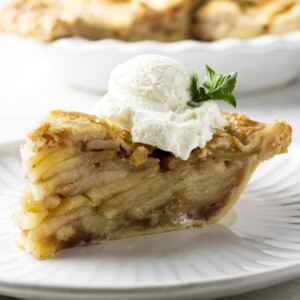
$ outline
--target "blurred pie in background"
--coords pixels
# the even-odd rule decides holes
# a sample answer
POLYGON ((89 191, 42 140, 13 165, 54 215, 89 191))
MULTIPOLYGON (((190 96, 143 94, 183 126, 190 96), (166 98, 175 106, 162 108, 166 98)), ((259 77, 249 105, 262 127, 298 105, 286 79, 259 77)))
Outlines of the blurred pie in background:
POLYGON ((294 30, 300 29, 300 0, 294 0, 170 0, 87 0, 78 0, 74 1, 62 0, 51 1, 47 0, 19 0, 13 2, 4 8, 0 15, 0 27, 2 31, 14 32, 20 35, 32 37, 42 41, 47 42, 64 37, 77 36, 93 40, 110 38, 128 41, 153 40, 169 42, 188 39, 192 39, 209 41, 232 37, 245 39, 267 34, 282 34, 294 30))

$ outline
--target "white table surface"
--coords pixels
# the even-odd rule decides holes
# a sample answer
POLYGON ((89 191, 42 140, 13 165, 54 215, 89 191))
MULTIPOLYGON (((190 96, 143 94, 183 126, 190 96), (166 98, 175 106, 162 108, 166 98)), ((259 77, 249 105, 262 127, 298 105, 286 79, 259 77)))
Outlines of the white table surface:
MULTIPOLYGON (((59 82, 55 78, 55 71, 53 70, 39 58, 35 58, 28 56, 26 61, 20 56, 21 50, 16 48, 13 52, 4 50, 5 46, 0 44, 0 143, 12 140, 25 138, 24 132, 31 125, 39 120, 50 110, 56 109, 75 110, 89 112, 97 101, 101 98, 101 94, 81 90, 74 87, 67 86, 59 82)), ((271 122, 276 115, 280 120, 286 120, 293 126, 293 143, 300 143, 300 82, 284 87, 279 87, 270 91, 261 92, 255 95, 239 95, 237 112, 248 114, 251 118, 267 122, 271 122)), ((266 289, 245 294, 246 295, 227 298, 232 300, 236 299, 255 300, 261 299, 272 300, 282 299, 291 300, 295 300, 300 299, 300 279, 285 283, 266 289)), ((220 103, 221 107, 227 110, 231 110, 231 107, 225 103, 220 103)), ((1 295, 0 300, 9 299, 1 295)))

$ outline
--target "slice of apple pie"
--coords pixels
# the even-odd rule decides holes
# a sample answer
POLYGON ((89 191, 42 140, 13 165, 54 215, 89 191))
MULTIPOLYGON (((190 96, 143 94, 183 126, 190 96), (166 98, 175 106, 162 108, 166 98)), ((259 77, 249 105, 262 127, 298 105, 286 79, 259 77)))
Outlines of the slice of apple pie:
POLYGON ((97 243, 104 240, 114 239, 177 230, 214 223, 226 214, 241 194, 252 173, 260 162, 270 158, 277 154, 286 152, 291 140, 291 128, 287 123, 276 121, 270 125, 249 120, 245 115, 222 113, 229 124, 221 131, 215 131, 213 137, 204 148, 198 148, 192 151, 188 159, 184 161, 170 153, 145 144, 133 143, 130 133, 122 129, 112 121, 81 113, 57 111, 53 111, 36 127, 29 131, 27 141, 21 150, 26 184, 20 194, 22 210, 14 214, 15 225, 23 231, 15 238, 16 244, 39 259, 43 259, 52 256, 57 250, 83 244, 97 243))

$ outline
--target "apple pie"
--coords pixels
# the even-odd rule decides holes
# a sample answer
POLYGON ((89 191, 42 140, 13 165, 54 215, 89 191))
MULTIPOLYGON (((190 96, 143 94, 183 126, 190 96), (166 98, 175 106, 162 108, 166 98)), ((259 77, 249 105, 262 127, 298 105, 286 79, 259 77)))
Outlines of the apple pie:
POLYGON ((214 40, 230 37, 249 38, 264 34, 281 34, 293 30, 300 29, 300 0, 163 0, 159 1, 143 0, 78 0, 74 1, 68 0, 17 0, 5 7, 0 15, 0 30, 4 31, 15 32, 23 36, 29 36, 45 42, 51 41, 62 37, 77 36, 93 40, 112 38, 127 41, 154 40, 168 42, 187 39, 214 40))
POLYGON ((216 130, 212 138, 205 147, 194 149, 187 160, 178 159, 171 153, 146 144, 133 143, 131 134, 118 126, 114 121, 76 112, 52 111, 35 127, 28 132, 26 144, 21 147, 24 174, 26 182, 20 193, 21 210, 13 215, 15 225, 22 230, 15 238, 16 244, 39 259, 43 259, 53 256, 58 250, 78 245, 96 243, 107 240, 178 230, 215 223, 227 213, 239 197, 253 172, 259 163, 278 154, 286 152, 291 140, 291 127, 286 123, 275 120, 273 124, 266 124, 250 120, 247 116, 234 113, 222 113, 229 124, 222 130, 216 130))

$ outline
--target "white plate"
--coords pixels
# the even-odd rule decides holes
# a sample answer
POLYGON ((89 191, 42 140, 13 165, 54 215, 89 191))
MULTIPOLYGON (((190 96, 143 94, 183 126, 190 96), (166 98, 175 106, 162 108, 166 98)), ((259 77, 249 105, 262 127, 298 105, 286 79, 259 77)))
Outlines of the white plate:
POLYGON ((19 142, 0 145, 0 294, 31 299, 179 299, 196 295, 200 297, 210 298, 236 294, 268 286, 300 276, 300 169, 299 146, 291 147, 289 154, 279 156, 259 167, 234 209, 220 224, 212 225, 205 229, 196 228, 183 231, 107 242, 99 245, 75 248, 59 252, 54 258, 42 261, 38 261, 12 245, 12 236, 15 231, 10 215, 18 208, 17 189, 22 183, 22 175, 19 154, 19 142))
MULTIPOLYGON (((231 39, 225 39, 214 42, 204 42, 191 40, 168 43, 150 41, 134 42, 125 42, 107 39, 95 41, 77 38, 65 38, 46 44, 41 43, 29 38, 23 38, 10 34, 0 34, 0 48, 11 47, 9 53, 15 53, 16 49, 27 48, 29 53, 34 56, 41 54, 53 69, 57 77, 64 82, 87 89, 102 92, 106 90, 110 71, 117 65, 132 57, 147 53, 153 53, 165 55, 172 57, 183 63, 190 72, 194 71, 200 74, 199 78, 203 78, 206 63, 220 73, 238 71, 238 78, 237 91, 255 91, 280 85, 294 80, 300 76, 300 30, 280 36, 266 35, 247 40, 231 39)), ((15 59, 19 60, 22 55, 19 50, 18 54, 11 54, 3 59, 15 65, 15 59)))

